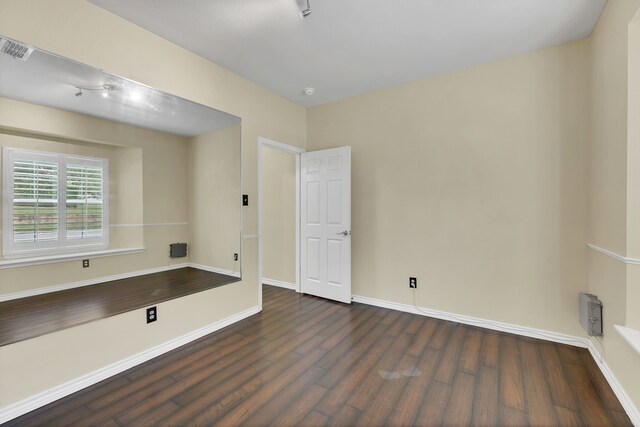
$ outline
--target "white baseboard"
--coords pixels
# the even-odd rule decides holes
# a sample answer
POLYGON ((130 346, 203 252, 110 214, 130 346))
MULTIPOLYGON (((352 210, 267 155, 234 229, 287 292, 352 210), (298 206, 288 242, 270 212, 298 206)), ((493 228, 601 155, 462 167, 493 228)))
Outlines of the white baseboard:
POLYGON ((40 393, 16 403, 0 409, 0 424, 4 423, 19 416, 83 389, 165 353, 202 337, 260 312, 260 308, 256 306, 196 330, 157 346, 109 365, 90 373, 40 393))
POLYGON ((93 285, 110 281, 124 279, 144 275, 166 271, 179 268, 188 267, 189 263, 180 263, 182 264, 177 264, 153 268, 118 274, 98 277, 81 281, 51 286, 35 289, 8 294, 0 295, 0 302, 5 301, 22 298, 49 293, 75 288, 93 285))
POLYGON ((591 340, 586 340, 588 344, 587 348, 609 384, 629 417, 634 426, 640 426, 640 412, 628 395, 611 370, 607 363, 603 359, 601 362, 601 355, 591 340))
POLYGON ((563 334, 501 322, 461 315, 425 308, 417 308, 412 305, 398 303, 355 295, 351 298, 355 302, 421 315, 504 332, 580 347, 588 349, 612 389, 635 426, 640 426, 640 413, 605 361, 601 361, 600 354, 590 339, 563 334))
POLYGON ((233 271, 205 265, 194 263, 188 263, 188 266, 194 268, 215 273, 222 274, 239 278, 241 278, 241 276, 240 272, 233 271))
POLYGON ((292 290, 296 290, 297 288, 296 284, 288 282, 281 281, 273 279, 263 278, 262 281, 263 284, 279 287, 292 290))
POLYGON ((425 308, 417 308, 412 305, 398 303, 353 295, 352 301, 371 305, 431 317, 504 332, 566 344, 584 348, 588 348, 591 342, 587 339, 573 336, 544 330, 525 327, 502 322, 489 320, 425 308))

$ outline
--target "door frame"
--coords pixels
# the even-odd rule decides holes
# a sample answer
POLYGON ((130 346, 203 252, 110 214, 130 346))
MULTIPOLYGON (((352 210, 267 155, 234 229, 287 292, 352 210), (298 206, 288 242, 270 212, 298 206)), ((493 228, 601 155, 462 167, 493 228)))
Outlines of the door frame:
POLYGON ((262 205, 263 201, 262 186, 262 148, 265 147, 278 150, 295 155, 296 191, 296 246, 295 250, 296 254, 295 265, 295 289, 299 294, 301 285, 300 276, 300 186, 301 168, 300 155, 307 150, 262 137, 258 137, 257 145, 258 151, 258 255, 258 273, 259 305, 262 309, 262 291, 263 271, 262 258, 263 220, 262 216, 263 212, 262 205))

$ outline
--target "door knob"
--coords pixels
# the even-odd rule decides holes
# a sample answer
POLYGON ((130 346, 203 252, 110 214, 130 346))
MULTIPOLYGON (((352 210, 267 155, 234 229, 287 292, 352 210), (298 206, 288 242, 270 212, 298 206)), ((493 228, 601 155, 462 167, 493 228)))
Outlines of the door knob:
POLYGON ((342 235, 346 237, 347 236, 351 234, 351 232, 347 230, 345 230, 336 234, 338 235, 342 235))

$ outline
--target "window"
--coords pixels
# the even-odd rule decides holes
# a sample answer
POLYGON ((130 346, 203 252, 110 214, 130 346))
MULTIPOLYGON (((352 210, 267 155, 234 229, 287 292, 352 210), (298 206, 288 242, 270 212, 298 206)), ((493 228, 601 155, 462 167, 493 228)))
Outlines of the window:
POLYGON ((68 253, 108 248, 108 161, 104 159, 4 148, 3 153, 3 257, 8 258, 68 253))

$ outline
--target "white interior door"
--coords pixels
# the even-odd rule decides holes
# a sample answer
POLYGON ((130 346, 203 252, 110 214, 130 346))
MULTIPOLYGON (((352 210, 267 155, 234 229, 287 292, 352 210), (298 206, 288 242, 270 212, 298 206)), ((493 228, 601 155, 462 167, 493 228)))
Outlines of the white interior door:
POLYGON ((301 153, 301 226, 300 230, 301 252, 301 292, 347 303, 351 303, 351 147, 339 148, 301 153))

